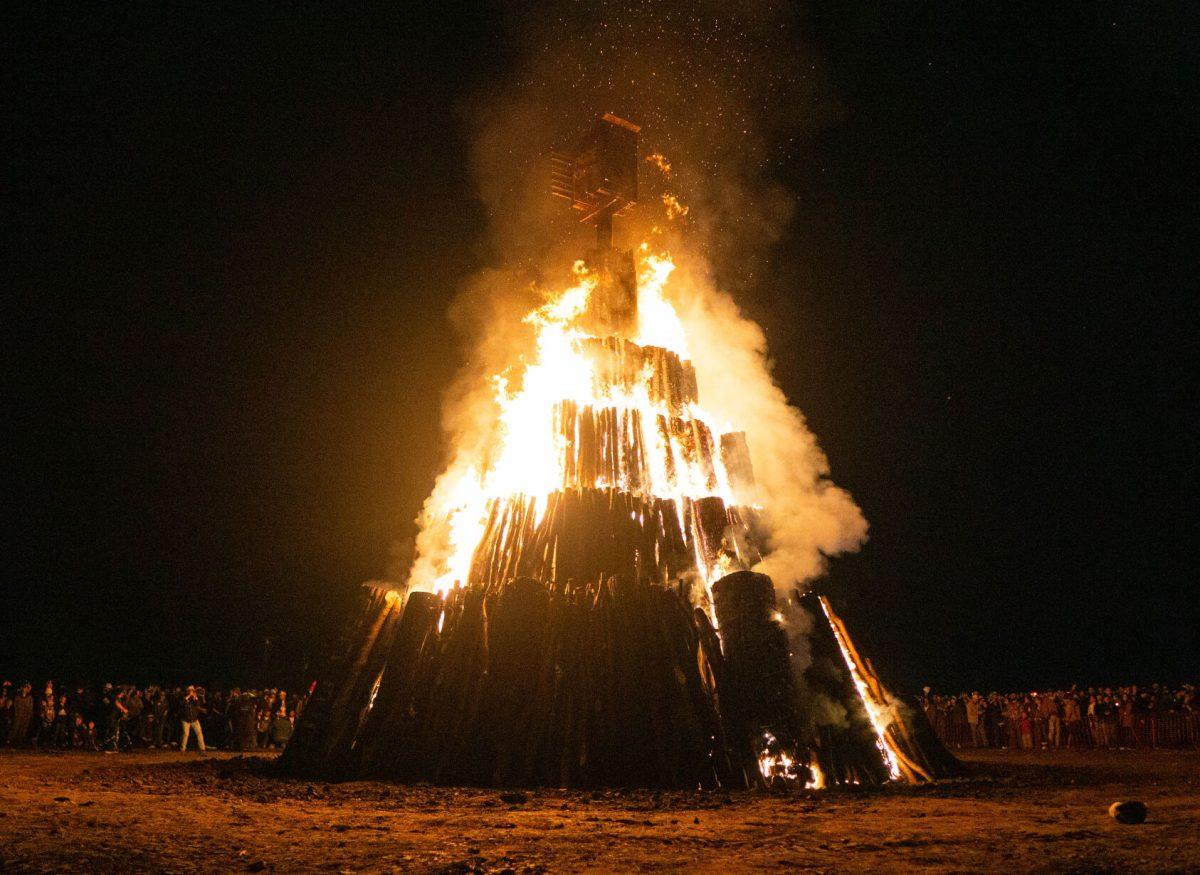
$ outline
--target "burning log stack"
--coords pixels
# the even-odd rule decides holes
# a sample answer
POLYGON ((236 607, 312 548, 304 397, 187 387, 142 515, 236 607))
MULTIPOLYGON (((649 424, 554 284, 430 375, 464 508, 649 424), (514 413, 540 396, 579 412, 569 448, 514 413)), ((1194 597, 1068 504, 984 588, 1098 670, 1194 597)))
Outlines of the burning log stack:
POLYGON ((696 369, 688 359, 682 323, 660 291, 672 265, 651 263, 641 289, 635 252, 612 249, 612 220, 636 200, 636 125, 606 115, 578 142, 554 158, 555 189, 597 227, 598 246, 575 271, 581 284, 526 317, 538 331, 538 351, 509 394, 507 377, 496 399, 501 423, 484 459, 451 492, 460 503, 445 508, 451 549, 433 579, 410 581, 408 596, 372 586, 318 686, 280 763, 292 774, 340 778, 367 777, 452 784, 743 788, 781 781, 811 786, 930 779, 946 766, 902 717, 826 602, 809 595, 777 604, 773 581, 749 570, 761 561, 764 539, 749 444, 743 431, 719 431, 700 406, 696 369), (810 649, 813 660, 801 670, 793 665, 796 651, 810 649), (807 640, 789 639, 788 629, 811 628, 807 640), (817 702, 838 719, 815 719, 817 702))

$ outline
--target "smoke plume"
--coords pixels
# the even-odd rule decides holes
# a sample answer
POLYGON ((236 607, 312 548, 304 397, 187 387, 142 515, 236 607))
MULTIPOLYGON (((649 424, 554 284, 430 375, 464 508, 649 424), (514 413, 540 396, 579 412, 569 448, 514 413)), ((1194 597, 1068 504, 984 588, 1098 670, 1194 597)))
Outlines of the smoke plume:
POLYGON ((830 482, 828 463, 803 417, 774 382, 763 330, 741 313, 735 300, 752 292, 792 211, 792 198, 773 173, 837 112, 819 80, 819 66, 799 38, 792 14, 784 3, 690 2, 620 2, 513 4, 502 37, 514 48, 513 75, 473 97, 461 110, 474 142, 473 172, 490 221, 489 246, 493 267, 473 278, 454 303, 454 320, 466 338, 470 359, 444 401, 444 424, 452 454, 422 517, 411 581, 431 580, 451 548, 434 510, 447 505, 460 478, 485 452, 496 415, 489 378, 529 352, 532 336, 520 318, 544 300, 541 290, 565 289, 571 264, 591 245, 591 230, 578 225, 572 211, 548 196, 547 150, 605 111, 642 125, 642 154, 664 156, 642 164, 638 205, 631 218, 616 220, 616 246, 628 249, 647 239, 653 248, 669 251, 678 266, 667 291, 688 332, 689 352, 696 367, 701 405, 722 423, 745 431, 770 531, 770 554, 760 567, 782 588, 823 573, 825 557, 859 547, 868 525, 850 495, 830 482))

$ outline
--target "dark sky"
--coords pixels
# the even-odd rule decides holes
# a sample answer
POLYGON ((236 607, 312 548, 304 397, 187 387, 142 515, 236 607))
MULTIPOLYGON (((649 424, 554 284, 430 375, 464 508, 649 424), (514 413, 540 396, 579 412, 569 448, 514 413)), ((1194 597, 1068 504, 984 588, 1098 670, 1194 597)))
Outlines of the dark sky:
MULTIPOLYGON (((446 313, 449 302, 487 258, 484 213, 472 181, 463 103, 513 70, 501 13, 491 6, 366 19, 294 8, 211 4, 200 10, 127 7, 5 11, 6 89, 6 507, 0 675, 97 674, 142 678, 190 672, 239 680, 259 670, 264 640, 293 663, 320 648, 360 582, 382 574, 429 491, 443 457, 438 405, 463 356, 446 313)), ((1046 7, 818 4, 802 7, 799 29, 819 61, 828 99, 842 108, 772 171, 796 196, 796 215, 743 306, 767 328, 779 383, 800 408, 872 526, 861 554, 834 562, 830 585, 869 650, 899 688, 1195 678, 1199 656, 1196 374, 1197 14, 1182 4, 1046 7)))

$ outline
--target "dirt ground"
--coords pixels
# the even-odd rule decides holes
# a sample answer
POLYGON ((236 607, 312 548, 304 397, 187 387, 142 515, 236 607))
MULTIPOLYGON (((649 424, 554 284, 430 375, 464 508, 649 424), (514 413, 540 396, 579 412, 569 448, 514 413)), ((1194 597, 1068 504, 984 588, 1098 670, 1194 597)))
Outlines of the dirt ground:
POLYGON ((810 870, 831 872, 962 871, 1200 872, 1200 752, 970 753, 971 777, 931 787, 816 792, 787 796, 763 794, 539 791, 526 793, 362 783, 329 784, 275 779, 268 758, 222 754, 47 754, 0 752, 0 871, 114 871, 219 872, 236 871, 573 872, 810 870), (1125 827, 1106 816, 1109 803, 1126 798, 1142 799, 1151 809, 1147 824, 1125 827))

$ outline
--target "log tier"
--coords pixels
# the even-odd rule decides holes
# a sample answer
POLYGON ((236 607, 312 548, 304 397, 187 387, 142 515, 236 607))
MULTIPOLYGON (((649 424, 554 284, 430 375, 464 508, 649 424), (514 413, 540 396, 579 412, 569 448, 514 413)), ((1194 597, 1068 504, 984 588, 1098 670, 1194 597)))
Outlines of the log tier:
POLYGON ((572 401, 563 401, 554 406, 554 427, 561 449, 560 467, 563 488, 596 487, 616 487, 640 494, 670 494, 682 491, 715 493, 720 485, 714 453, 714 439, 708 426, 701 420, 655 414, 649 424, 639 408, 583 405, 572 401))
POLYGON ((546 498, 544 510, 534 498, 522 496, 491 501, 483 535, 473 557, 468 581, 491 587, 515 577, 532 577, 538 579, 595 581, 610 576, 653 580, 662 584, 699 569, 705 579, 712 579, 720 569, 730 570, 755 564, 759 556, 755 541, 756 514, 749 508, 727 508, 721 498, 712 496, 693 501, 646 497, 619 490, 582 488, 553 492, 546 498))
POLYGON ((644 386, 651 403, 666 408, 673 417, 686 414, 689 405, 698 402, 698 392, 695 369, 691 362, 680 359, 676 353, 661 347, 640 345, 621 337, 609 336, 586 338, 580 341, 580 347, 593 365, 593 387, 597 397, 605 397, 613 391, 632 395, 644 386))

